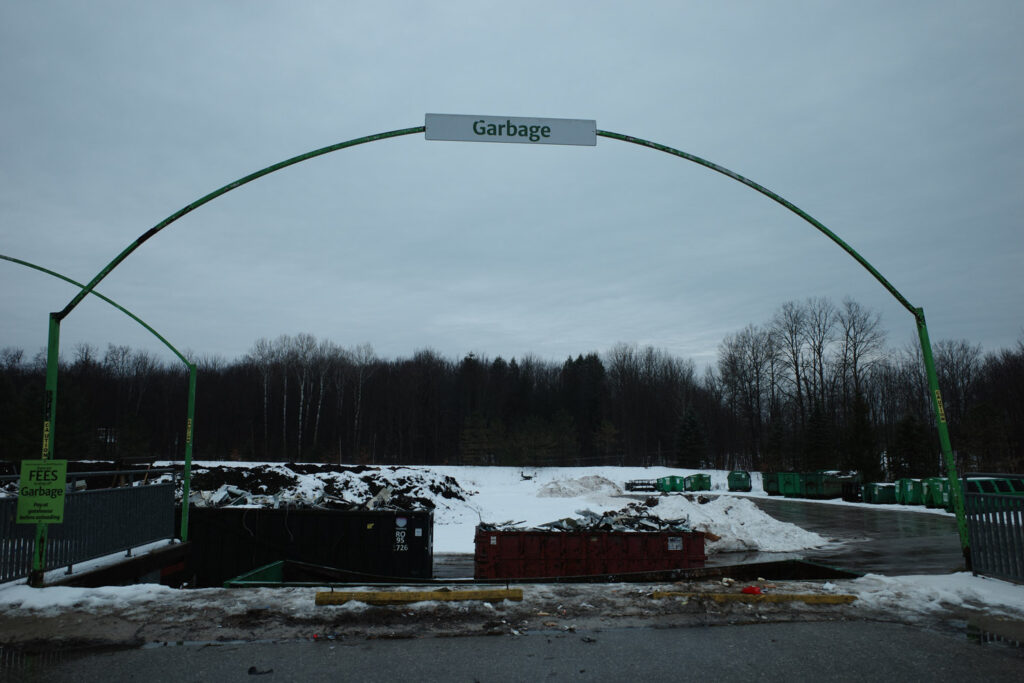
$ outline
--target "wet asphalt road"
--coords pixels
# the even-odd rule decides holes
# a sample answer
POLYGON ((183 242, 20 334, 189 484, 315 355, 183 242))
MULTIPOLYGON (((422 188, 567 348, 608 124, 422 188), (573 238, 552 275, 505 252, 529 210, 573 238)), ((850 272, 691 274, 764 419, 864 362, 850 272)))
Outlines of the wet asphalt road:
POLYGON ((1019 650, 972 645, 969 640, 890 623, 843 621, 715 627, 610 629, 557 635, 483 636, 322 643, 307 641, 268 643, 230 643, 96 653, 47 666, 25 666, 18 678, 25 682, 143 681, 147 683, 178 681, 303 681, 513 681, 676 681, 688 679, 726 681, 776 680, 781 681, 939 681, 944 680, 1019 681, 1023 660, 1019 650))
POLYGON ((965 565, 960 545, 955 518, 950 515, 904 510, 878 509, 871 506, 841 505, 780 498, 752 498, 753 502, 774 518, 817 533, 832 540, 826 547, 799 552, 797 556, 813 561, 859 572, 889 575, 936 574, 964 570, 965 565))

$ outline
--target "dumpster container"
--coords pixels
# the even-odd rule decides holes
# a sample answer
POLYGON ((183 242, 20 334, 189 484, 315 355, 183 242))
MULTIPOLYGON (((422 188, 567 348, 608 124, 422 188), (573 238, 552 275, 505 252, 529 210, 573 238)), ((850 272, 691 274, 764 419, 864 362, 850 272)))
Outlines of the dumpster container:
POLYGON ((681 492, 685 490, 685 477, 673 475, 673 476, 668 477, 670 481, 670 490, 674 492, 681 492))
POLYGON ((657 479, 656 487, 659 492, 666 493, 672 491, 672 482, 670 477, 664 477, 657 479))
POLYGON ((783 473, 779 473, 779 490, 782 495, 788 498, 803 497, 805 492, 804 481, 801 473, 793 472, 787 472, 783 473))
POLYGON ((923 495, 926 506, 930 508, 942 508, 948 510, 952 510, 952 505, 949 480, 944 477, 930 477, 922 480, 924 491, 923 495))
POLYGON ((769 496, 780 495, 779 480, 779 473, 767 472, 762 474, 762 485, 763 489, 769 496))
POLYGON ((924 504, 923 485, 920 479, 902 478, 895 482, 896 489, 895 493, 897 503, 905 505, 920 505, 924 504))
POLYGON ((711 482, 710 475, 706 474, 694 474, 685 478, 685 491, 707 491, 711 490, 711 482))
POLYGON ((804 497, 814 499, 831 499, 841 497, 843 492, 842 483, 837 472, 829 471, 820 471, 811 473, 802 473, 801 476, 803 480, 804 488, 804 497))
POLYGON ((752 490, 750 473, 744 470, 734 470, 728 473, 728 490, 733 491, 748 492, 752 490))
POLYGON ((861 498, 862 502, 869 503, 874 503, 874 483, 866 483, 861 485, 861 498))
POLYGON ((841 474, 838 478, 841 498, 845 501, 854 502, 859 502, 863 500, 863 488, 861 476, 859 472, 847 472, 841 474))
POLYGON ((875 504, 896 504, 895 484, 889 483, 876 483, 878 482, 867 485, 871 488, 871 502, 875 504))
POLYGON ((474 577, 478 579, 516 579, 529 578, 595 580, 611 576, 634 575, 699 567, 703 567, 706 558, 703 532, 674 530, 645 532, 613 531, 590 531, 560 532, 529 530, 493 530, 477 527, 475 536, 474 577))
POLYGON ((290 560, 332 568, 352 581, 383 582, 399 579, 430 579, 433 575, 433 511, 301 510, 226 507, 222 508, 200 508, 191 509, 189 516, 193 566, 197 587, 221 586, 228 579, 278 561, 290 560))

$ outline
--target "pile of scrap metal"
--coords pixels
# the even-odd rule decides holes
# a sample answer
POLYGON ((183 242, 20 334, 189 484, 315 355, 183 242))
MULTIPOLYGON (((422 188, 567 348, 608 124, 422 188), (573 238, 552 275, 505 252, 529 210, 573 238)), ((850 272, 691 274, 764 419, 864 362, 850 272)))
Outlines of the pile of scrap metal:
POLYGON ((633 532, 672 531, 688 532, 692 531, 687 518, 666 520, 651 513, 643 506, 632 505, 620 510, 601 514, 588 510, 576 510, 576 518, 566 518, 530 527, 523 527, 524 521, 515 522, 509 521, 498 523, 481 523, 477 528, 483 531, 549 531, 558 532, 603 531, 633 532))
POLYGON ((653 492, 657 490, 657 479, 647 479, 645 480, 631 480, 626 482, 625 487, 626 491, 638 491, 653 492))
POLYGON ((214 491, 193 491, 190 497, 191 504, 203 507, 262 507, 276 509, 287 508, 353 510, 429 510, 435 507, 432 500, 408 494, 391 486, 384 486, 367 500, 350 500, 343 497, 322 492, 282 491, 272 494, 257 494, 226 483, 214 491))

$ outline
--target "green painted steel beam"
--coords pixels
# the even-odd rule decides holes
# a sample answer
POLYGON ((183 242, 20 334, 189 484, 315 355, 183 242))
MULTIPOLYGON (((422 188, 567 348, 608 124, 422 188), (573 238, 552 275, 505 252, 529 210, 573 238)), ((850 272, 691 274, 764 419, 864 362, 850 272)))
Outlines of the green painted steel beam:
MULTIPOLYGON (((165 338, 148 324, 133 313, 116 302, 97 291, 91 289, 90 293, 114 307, 134 320, 158 339, 187 366, 191 365, 190 361, 165 338)), ((38 265, 16 258, 0 254, 0 259, 19 264, 36 270, 60 279, 81 289, 86 288, 83 284, 61 274, 38 265)))
MULTIPOLYGON (((184 363, 189 371, 189 381, 183 483, 183 509, 180 533, 182 542, 187 541, 188 506, 192 452, 192 432, 194 421, 195 395, 197 366, 191 362, 164 337, 139 317, 113 300, 92 289, 91 294, 111 305, 134 320, 158 339, 184 363)), ((59 362, 55 360, 47 365, 47 390, 46 413, 44 417, 42 459, 50 459, 53 453, 52 432, 56 407, 56 369, 59 362)), ((36 550, 33 557, 33 586, 41 582, 44 563, 47 532, 46 525, 37 525, 36 550)), ((0 253, 0 259, 25 266, 60 279, 81 289, 84 285, 64 275, 33 263, 0 253)), ((59 324, 51 313, 49 349, 59 349, 59 324)))
POLYGON ((782 197, 761 185, 735 172, 697 156, 664 145, 639 138, 597 129, 597 135, 630 143, 664 152, 691 161, 746 185, 783 206, 809 223, 848 253, 877 280, 910 312, 916 316, 917 309, 885 278, 867 261, 851 247, 823 224, 798 207, 782 197))
POLYGON ((950 441, 925 321, 923 309, 913 306, 889 281, 855 250, 823 224, 795 205, 763 186, 741 175, 707 160, 680 150, 643 139, 597 129, 597 135, 638 145, 683 158, 726 176, 755 190, 783 206, 809 223, 850 255, 914 316, 920 339, 940 444, 950 483, 962 549, 968 570, 971 566, 969 535, 965 517, 962 493, 957 472, 955 458, 950 441))
POLYGON ((144 233, 125 249, 93 278, 57 315, 59 321, 65 318, 97 284, 133 252, 149 239, 169 225, 201 206, 235 189, 269 174, 307 160, 343 149, 367 143, 395 137, 424 132, 425 125, 366 136, 346 141, 301 154, 257 171, 232 182, 202 197, 180 209, 144 233))

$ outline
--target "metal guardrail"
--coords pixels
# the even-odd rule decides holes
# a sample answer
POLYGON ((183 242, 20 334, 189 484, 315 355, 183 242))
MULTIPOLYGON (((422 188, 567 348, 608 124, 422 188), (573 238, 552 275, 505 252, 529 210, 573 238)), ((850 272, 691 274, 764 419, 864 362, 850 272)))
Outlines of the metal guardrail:
MULTIPOLYGON (((69 571, 74 564, 124 551, 129 553, 135 547, 174 536, 174 483, 168 483, 67 493, 65 498, 64 523, 49 526, 46 554, 45 571, 67 566, 69 571)), ((35 539, 35 524, 16 524, 17 497, 0 498, 0 583, 29 576, 35 539)))
POLYGON ((1024 483, 1024 476, 1018 475, 971 473, 963 477, 964 504, 971 549, 972 572, 1024 584, 1024 494, 971 491, 967 481, 973 479, 992 479, 1011 480, 1024 483))

